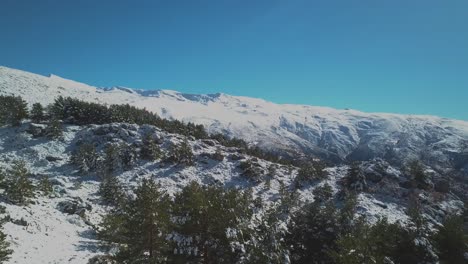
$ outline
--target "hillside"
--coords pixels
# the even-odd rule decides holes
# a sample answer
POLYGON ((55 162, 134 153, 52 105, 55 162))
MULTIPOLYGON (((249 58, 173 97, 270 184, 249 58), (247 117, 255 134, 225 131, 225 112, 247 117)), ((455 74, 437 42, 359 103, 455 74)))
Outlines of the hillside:
MULTIPOLYGON (((466 213, 466 189, 468 182, 468 122, 428 116, 410 116, 390 114, 369 114, 356 111, 293 105, 278 105, 258 99, 225 95, 189 95, 167 90, 146 91, 123 88, 98 88, 53 76, 47 77, 0 67, 0 224, 0 259, 4 240, 13 252, 6 263, 67 263, 86 264, 146 263, 151 259, 166 263, 307 263, 315 262, 346 263, 352 256, 357 263, 435 263, 444 258, 440 251, 442 239, 454 241, 463 229, 459 215, 466 213), (39 102, 45 107, 39 116, 36 109, 28 114, 26 109, 39 102), (220 137, 216 131, 248 142, 220 137), (436 236, 445 227, 449 236, 436 236), (261 152, 253 145, 273 152, 261 152), (456 225, 446 224, 452 218, 456 225), (187 122, 204 125, 205 129, 187 122), (278 156, 291 156, 292 161, 278 156), (60 96, 72 98, 54 100, 60 96)), ((463 258, 463 238, 454 245, 459 251, 454 256, 459 260, 463 258)))
POLYGON ((292 156, 311 154, 333 162, 340 162, 352 160, 368 160, 381 157, 395 165, 401 165, 412 159, 418 159, 436 168, 454 167, 460 169, 468 166, 468 158, 465 147, 468 141, 468 122, 430 116, 422 116, 359 112, 355 110, 339 110, 330 108, 299 105, 284 105, 276 104, 259 99, 221 94, 200 95, 186 94, 168 90, 143 91, 120 87, 108 88, 98 88, 52 75, 47 77, 0 66, 0 94, 10 94, 22 96, 29 103, 39 102, 43 104, 50 104, 58 96, 68 96, 82 100, 110 104, 128 104, 150 110, 165 118, 172 118, 204 125, 209 132, 220 132, 243 139, 259 146, 292 156))

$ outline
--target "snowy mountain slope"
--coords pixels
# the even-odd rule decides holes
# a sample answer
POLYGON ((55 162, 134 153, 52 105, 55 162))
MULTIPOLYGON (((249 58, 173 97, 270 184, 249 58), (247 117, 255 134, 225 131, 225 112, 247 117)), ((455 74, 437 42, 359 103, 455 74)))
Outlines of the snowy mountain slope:
POLYGON ((166 118, 173 118, 205 125, 210 132, 223 132, 269 149, 292 154, 313 154, 325 159, 337 162, 347 160, 366 160, 379 157, 400 165, 409 159, 418 158, 433 166, 462 168, 468 166, 468 155, 461 154, 463 142, 468 142, 468 122, 430 116, 402 115, 378 113, 365 113, 353 110, 339 110, 330 108, 299 105, 284 105, 276 104, 259 99, 221 94, 198 95, 186 94, 168 90, 143 91, 120 87, 101 89, 52 75, 47 77, 0 66, 0 94, 10 94, 19 95, 29 102, 51 103, 57 96, 69 96, 84 100, 109 104, 127 104, 146 108, 166 118))
MULTIPOLYGON (((70 155, 79 143, 87 142, 95 144, 101 148, 110 141, 116 143, 125 142, 131 144, 141 142, 141 136, 150 133, 161 139, 161 148, 167 152, 171 143, 183 141, 183 137, 176 134, 169 134, 151 126, 141 126, 126 124, 115 124, 95 126, 64 126, 64 140, 51 140, 41 137, 33 137, 28 130, 29 123, 25 123, 20 128, 0 127, 0 167, 9 168, 13 161, 21 159, 27 161, 29 170, 34 176, 35 182, 42 176, 48 177, 54 186, 54 194, 47 198, 38 192, 32 203, 24 206, 18 206, 5 201, 0 202, 6 209, 12 220, 5 223, 4 230, 14 252, 9 263, 68 263, 85 264, 90 257, 103 253, 95 234, 95 228, 108 208, 100 202, 98 191, 99 179, 95 173, 82 175, 77 172, 77 167, 69 163, 70 155), (84 215, 67 214, 60 210, 59 203, 68 201, 80 201, 86 209, 84 215), (25 219, 26 225, 17 222, 21 219, 25 219), (47 157, 61 158, 50 161, 47 157)), ((173 194, 191 181, 209 185, 216 184, 227 187, 251 188, 255 197, 261 197, 265 205, 277 199, 281 184, 293 188, 297 169, 261 160, 256 161, 265 173, 260 181, 252 181, 245 177, 239 167, 240 161, 253 158, 238 152, 235 148, 228 148, 202 140, 189 140, 195 156, 195 166, 184 166, 168 164, 160 160, 153 162, 141 160, 132 169, 118 173, 118 177, 124 184, 129 192, 144 178, 150 178, 158 182, 168 193, 173 194), (214 153, 219 150, 225 159, 213 161, 207 153, 214 153), (270 175, 266 173, 268 166, 276 166, 275 174, 270 175)), ((391 221, 404 221, 408 218, 405 213, 406 202, 405 193, 409 190, 390 183, 405 177, 393 167, 387 167, 388 176, 380 181, 379 193, 363 193, 359 195, 358 213, 369 216, 371 220, 384 215, 391 221)), ((346 174, 347 166, 328 168, 329 178, 323 181, 304 185, 298 192, 302 200, 313 200, 313 189, 326 183, 332 186, 334 193, 340 188, 338 182, 346 174)), ((452 194, 443 194, 436 204, 428 201, 428 208, 436 207, 437 213, 426 217, 441 217, 438 212, 442 210, 442 216, 452 211, 459 211, 464 205, 452 194)))

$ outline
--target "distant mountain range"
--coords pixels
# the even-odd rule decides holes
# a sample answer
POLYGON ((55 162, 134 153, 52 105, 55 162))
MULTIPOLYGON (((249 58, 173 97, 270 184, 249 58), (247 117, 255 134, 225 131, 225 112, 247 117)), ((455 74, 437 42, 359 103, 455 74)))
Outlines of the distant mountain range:
POLYGON ((410 159, 419 159, 435 168, 447 168, 468 169, 468 122, 432 116, 408 115, 381 113, 366 113, 354 110, 341 110, 325 107, 285 104, 277 104, 260 99, 229 95, 221 93, 204 95, 186 94, 169 90, 140 90, 123 87, 100 88, 52 75, 48 77, 0 66, 0 94, 10 94, 22 96, 29 103, 39 102, 47 105, 59 96, 69 96, 78 99, 106 104, 128 104, 147 109, 167 118, 202 124, 211 132, 220 132, 237 137, 269 150, 296 157, 311 155, 336 163, 357 160, 365 160, 381 158, 400 166, 410 159))

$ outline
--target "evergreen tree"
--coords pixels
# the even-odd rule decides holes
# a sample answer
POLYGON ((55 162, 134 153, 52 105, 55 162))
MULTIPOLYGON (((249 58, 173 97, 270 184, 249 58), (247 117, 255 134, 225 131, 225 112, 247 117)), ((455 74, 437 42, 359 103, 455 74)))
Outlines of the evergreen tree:
POLYGON ((331 260, 327 252, 336 249, 336 243, 340 233, 338 221, 338 214, 334 204, 328 203, 324 206, 314 202, 305 206, 293 214, 288 228, 289 232, 285 239, 290 246, 290 251, 291 263, 330 263, 331 260))
POLYGON ((346 189, 353 192, 361 192, 367 190, 367 184, 365 176, 363 173, 359 162, 353 162, 348 169, 346 176, 343 179, 343 184, 346 189))
POLYGON ((324 202, 328 202, 333 196, 333 193, 332 188, 327 182, 325 185, 319 186, 314 189, 312 193, 314 194, 314 200, 320 203, 324 202))
POLYGON ((29 177, 29 173, 26 167, 26 163, 22 160, 18 160, 20 161, 15 161, 10 171, 8 176, 6 193, 8 198, 15 203, 24 204, 29 198, 33 197, 33 193, 34 187, 29 177))
POLYGON ((13 252, 9 247, 10 244, 6 241, 6 235, 2 232, 4 231, 0 230, 0 263, 3 263, 9 260, 10 258, 10 256, 13 252))
POLYGON ((142 142, 141 152, 140 153, 142 158, 148 160, 153 161, 158 159, 161 158, 162 154, 161 150, 158 143, 156 141, 151 133, 148 133, 144 135, 142 142))
POLYGON ((242 250, 244 246, 244 242, 247 238, 248 228, 252 215, 251 202, 251 194, 248 192, 242 192, 235 190, 225 190, 220 187, 203 187, 196 183, 192 182, 176 195, 174 203, 175 205, 174 211, 177 222, 177 233, 181 235, 184 239, 177 241, 175 252, 178 263, 236 263, 242 255, 242 250))
POLYGON ((170 211, 170 201, 168 195, 161 191, 160 186, 150 180, 144 179, 142 183, 135 191, 136 197, 124 203, 121 208, 104 217, 99 234, 100 238, 105 241, 119 244, 119 250, 115 257, 119 263, 135 263, 148 264, 161 263, 165 261, 168 255, 168 244, 165 237, 168 233, 170 222, 169 209, 170 211))
POLYGON ((306 163, 306 164, 302 165, 298 172, 298 174, 295 180, 296 184, 299 186, 303 185, 304 183, 316 180, 322 180, 327 178, 328 174, 325 170, 325 165, 320 161, 316 160, 312 160, 312 161, 306 163))
POLYGON ((48 176, 44 176, 40 179, 38 189, 46 196, 52 193, 53 192, 53 188, 51 183, 49 180, 48 176))
POLYGON ((13 96, 6 96, 0 95, 0 125, 5 125, 18 126, 21 124, 22 120, 27 118, 28 116, 27 104, 21 97, 13 96))
POLYGON ((179 164, 189 166, 193 165, 194 161, 192 160, 194 159, 192 150, 190 144, 189 144, 187 139, 185 139, 180 145, 176 145, 176 144, 172 145, 169 152, 169 161, 179 164))
POLYGON ((120 147, 119 145, 120 151, 120 159, 122 164, 123 169, 128 170, 132 168, 136 165, 138 156, 137 153, 135 146, 124 143, 121 143, 120 147))
POLYGON ((112 173, 119 170, 122 166, 121 155, 121 150, 119 146, 120 145, 112 144, 107 144, 104 150, 104 159, 102 163, 103 168, 102 169, 107 173, 112 173))
POLYGON ((468 244, 465 240, 464 235, 463 223, 464 225, 463 216, 453 215, 446 218, 442 225, 433 237, 440 260, 444 263, 462 264, 465 263, 464 253, 468 251, 468 244))
POLYGON ((55 140, 60 139, 63 137, 63 132, 62 125, 59 119, 53 118, 48 124, 46 128, 46 135, 47 137, 55 140))
POLYGON ((278 264, 289 263, 289 246, 284 239, 285 236, 288 231, 284 223, 288 221, 290 213, 297 200, 297 194, 286 189, 284 185, 280 185, 280 197, 279 201, 269 208, 265 210, 264 216, 260 218, 255 217, 253 223, 254 225, 250 231, 249 241, 246 252, 246 263, 259 264, 278 264))
POLYGON ((416 160, 412 160, 414 161, 409 162, 407 166, 407 170, 409 174, 412 178, 413 186, 414 188, 427 189, 429 186, 427 182, 427 176, 424 170, 424 168, 422 164, 418 161, 416 160))
POLYGON ((35 123, 39 123, 43 121, 45 118, 43 105, 39 103, 34 103, 32 106, 32 108, 30 114, 31 121, 35 123))
POLYGON ((99 193, 101 196, 103 201, 108 204, 117 206, 123 203, 124 202, 125 194, 124 192, 122 183, 120 182, 116 176, 111 173, 104 173, 101 182, 99 186, 99 193))
POLYGON ((0 167, 0 188, 2 189, 6 189, 7 187, 7 174, 4 169, 0 167))
POLYGON ((97 153, 96 148, 93 144, 88 143, 84 143, 79 146, 72 154, 70 159, 71 163, 77 166, 78 166, 80 172, 83 173, 87 173, 91 171, 93 171, 97 168, 98 160, 99 157, 97 153))

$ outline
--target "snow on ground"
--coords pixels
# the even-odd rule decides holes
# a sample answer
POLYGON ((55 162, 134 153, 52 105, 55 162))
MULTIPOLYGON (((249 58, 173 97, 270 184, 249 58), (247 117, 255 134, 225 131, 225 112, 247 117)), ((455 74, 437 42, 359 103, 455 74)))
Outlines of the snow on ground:
POLYGON ((446 161, 448 152, 459 151, 460 141, 468 141, 468 122, 430 116, 386 114, 382 113, 365 113, 354 110, 341 110, 324 107, 298 105, 276 104, 260 99, 222 94, 196 95, 167 90, 142 91, 121 87, 105 89, 98 88, 52 75, 47 77, 0 66, 0 94, 12 94, 21 96, 30 103, 37 102, 49 104, 58 96, 68 96, 88 101, 110 104, 128 104, 147 109, 167 118, 173 118, 205 125, 210 132, 224 132, 247 141, 256 143, 266 148, 283 150, 292 153, 311 153, 339 161, 350 155, 357 159, 366 159, 367 156, 378 157, 395 153, 394 158, 402 159, 428 155, 429 162, 446 161), (440 150, 427 153, 423 149, 435 149, 440 150))

